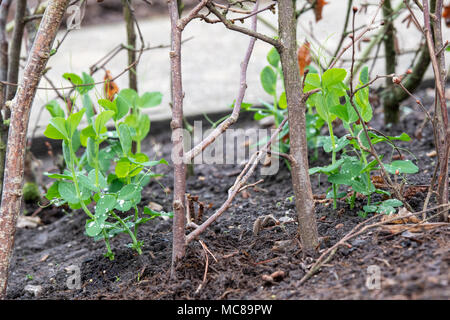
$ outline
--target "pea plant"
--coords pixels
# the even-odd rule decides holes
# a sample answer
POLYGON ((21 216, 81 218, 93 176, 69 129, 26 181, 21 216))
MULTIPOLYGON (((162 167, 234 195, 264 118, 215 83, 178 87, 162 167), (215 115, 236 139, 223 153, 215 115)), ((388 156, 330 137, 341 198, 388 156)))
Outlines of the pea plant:
MULTIPOLYGON (((401 206, 402 202, 397 199, 390 199, 380 202, 372 202, 372 195, 376 193, 391 196, 389 192, 375 187, 372 181, 371 173, 380 170, 380 163, 375 159, 370 161, 369 142, 364 134, 362 121, 367 124, 372 118, 372 108, 369 101, 368 68, 364 67, 360 73, 358 86, 356 87, 353 106, 348 95, 349 88, 343 83, 348 74, 345 69, 334 68, 326 70, 323 74, 315 73, 309 73, 306 77, 304 91, 306 92, 319 89, 320 91, 312 95, 308 101, 309 107, 314 107, 318 114, 325 122, 330 135, 323 140, 323 150, 327 153, 331 153, 331 164, 326 166, 310 168, 309 174, 321 173, 328 176, 328 182, 332 183, 327 192, 327 197, 333 199, 333 207, 337 209, 337 199, 346 196, 347 192, 339 192, 341 186, 350 187, 353 192, 348 201, 352 210, 355 205, 356 194, 359 193, 367 197, 367 205, 363 207, 365 215, 369 212, 388 213, 394 212, 396 207, 401 206), (334 122, 337 118, 341 120, 347 133, 341 137, 337 137, 334 133, 334 122)), ((418 172, 418 167, 409 160, 396 160, 382 164, 388 173, 396 176, 418 172)), ((386 136, 373 129, 369 129, 370 144, 374 145, 383 142, 398 150, 393 141, 398 140, 409 142, 410 138, 405 132, 398 136, 386 136)), ((384 156, 380 156, 381 161, 384 156)))
MULTIPOLYGON (((284 84, 283 73, 280 62, 280 57, 278 51, 273 47, 267 54, 267 59, 268 65, 264 67, 260 74, 260 82, 265 92, 272 96, 273 102, 260 101, 263 106, 257 106, 247 103, 243 103, 241 107, 245 111, 250 112, 254 112, 254 120, 259 121, 268 117, 273 117, 274 121, 275 127, 279 127, 280 123, 287 117, 287 106, 286 93, 283 85, 283 91, 278 96, 278 81, 284 84)), ((324 121, 318 114, 313 111, 313 108, 309 108, 306 117, 306 132, 308 143, 308 148, 316 150, 313 161, 317 156, 317 147, 321 144, 320 129, 324 126, 324 121)), ((280 139, 277 144, 277 152, 284 153, 289 153, 289 124, 287 121, 280 133, 280 139)), ((308 66, 306 70, 316 72, 312 66, 308 66)), ((286 161, 288 167, 290 162, 286 161)), ((265 140, 260 143, 265 143, 265 140)))
POLYGON ((57 205, 67 204, 71 209, 82 209, 88 217, 85 228, 86 234, 96 240, 104 240, 107 250, 105 256, 114 259, 109 240, 120 233, 127 233, 133 242, 128 246, 141 254, 143 242, 137 239, 138 226, 158 216, 171 216, 171 213, 156 212, 146 207, 139 213, 138 205, 141 201, 142 188, 156 175, 150 169, 159 164, 167 164, 166 159, 150 160, 148 156, 141 152, 140 144, 150 130, 150 118, 141 112, 142 108, 154 107, 160 104, 162 95, 158 92, 147 92, 140 96, 132 89, 121 90, 113 100, 105 99, 98 99, 98 111, 94 110, 94 105, 88 93, 94 87, 85 84, 93 83, 92 78, 84 72, 81 77, 74 74, 64 74, 64 78, 77 85, 76 90, 81 98, 83 107, 77 112, 74 106, 65 112, 56 101, 50 101, 46 107, 52 117, 44 133, 50 139, 62 140, 62 149, 66 167, 62 173, 47 173, 48 177, 56 179, 45 196, 53 203, 57 205), (88 125, 82 129, 79 128, 84 116, 88 125), (112 119, 113 129, 108 131, 107 124, 112 119), (133 141, 137 143, 136 152, 132 150, 133 141), (94 204, 93 209, 88 208, 89 204, 94 204))

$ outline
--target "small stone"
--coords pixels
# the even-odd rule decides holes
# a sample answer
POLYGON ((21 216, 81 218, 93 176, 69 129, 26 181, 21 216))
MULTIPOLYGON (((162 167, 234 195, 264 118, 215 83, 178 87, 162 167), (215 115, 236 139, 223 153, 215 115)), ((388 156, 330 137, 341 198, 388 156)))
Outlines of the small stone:
POLYGON ((154 202, 150 202, 148 205, 149 208, 154 211, 159 212, 163 210, 163 206, 159 204, 154 202))
POLYGON ((38 227, 39 224, 41 224, 41 220, 39 217, 23 216, 19 216, 17 222, 16 227, 20 229, 27 228, 29 228, 34 229, 34 228, 38 227))
POLYGON ((434 151, 431 151, 427 153, 426 152, 427 157, 436 157, 437 155, 437 154, 436 150, 432 150, 434 151))

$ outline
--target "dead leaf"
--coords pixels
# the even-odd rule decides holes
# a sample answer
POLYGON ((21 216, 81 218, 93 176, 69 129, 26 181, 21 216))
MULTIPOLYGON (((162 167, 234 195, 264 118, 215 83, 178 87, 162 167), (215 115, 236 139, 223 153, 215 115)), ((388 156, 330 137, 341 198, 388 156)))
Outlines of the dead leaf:
POLYGON ((109 70, 106 70, 104 78, 105 82, 104 85, 104 89, 105 95, 108 100, 113 101, 115 96, 119 91, 119 89, 117 85, 113 80, 112 76, 109 70))
POLYGON ((321 20, 322 19, 322 15, 323 7, 327 4, 329 3, 324 0, 317 0, 316 4, 314 9, 316 22, 321 20))
POLYGON ((388 221, 389 224, 400 224, 415 223, 419 223, 420 219, 413 215, 405 208, 404 207, 400 209, 398 213, 389 214, 382 217, 381 221, 388 221), (394 218, 399 218, 392 221, 388 220, 390 220, 394 218))
POLYGON ((418 233, 426 231, 429 231, 442 226, 449 226, 449 223, 426 223, 422 224, 407 224, 387 225, 383 225, 379 227, 380 230, 392 234, 399 234, 408 231, 412 233, 418 233))
POLYGON ((341 224, 337 224, 335 227, 335 229, 339 229, 345 226, 343 225, 345 224, 339 223, 341 224))
POLYGON ((450 27, 450 5, 444 7, 443 16, 445 18, 445 22, 447 27, 450 27))
POLYGON ((405 191, 403 193, 403 197, 404 195, 405 199, 409 199, 419 193, 426 193, 430 187, 425 185, 426 186, 410 186, 406 187, 405 191))
POLYGON ((310 43, 308 41, 304 41, 306 42, 298 49, 297 55, 300 73, 300 76, 303 76, 305 68, 311 63, 310 47, 310 43))

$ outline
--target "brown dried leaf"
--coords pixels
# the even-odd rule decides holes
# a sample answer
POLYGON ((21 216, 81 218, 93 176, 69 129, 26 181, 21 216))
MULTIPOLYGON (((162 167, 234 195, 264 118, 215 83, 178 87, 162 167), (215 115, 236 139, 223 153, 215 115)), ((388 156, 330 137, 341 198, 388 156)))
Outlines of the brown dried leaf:
POLYGON ((305 68, 311 63, 310 47, 310 43, 308 41, 304 41, 306 42, 298 49, 297 55, 300 72, 300 76, 303 76, 305 68))
POLYGON ((418 223, 421 221, 416 216, 412 215, 410 215, 411 213, 405 208, 401 208, 398 213, 390 214, 391 215, 386 215, 382 217, 381 221, 388 221, 389 224, 401 224, 414 223, 418 223), (398 218, 398 219, 391 221, 388 220, 390 220, 394 218, 398 218))
POLYGON ((314 10, 315 8, 315 14, 316 22, 321 20, 322 19, 322 15, 323 7, 327 4, 329 3, 324 0, 317 0, 316 4, 314 10))
POLYGON ((104 81, 105 79, 104 88, 105 95, 108 100, 113 101, 115 96, 119 91, 119 89, 117 85, 112 79, 113 79, 111 74, 109 70, 106 70, 105 72, 104 81))

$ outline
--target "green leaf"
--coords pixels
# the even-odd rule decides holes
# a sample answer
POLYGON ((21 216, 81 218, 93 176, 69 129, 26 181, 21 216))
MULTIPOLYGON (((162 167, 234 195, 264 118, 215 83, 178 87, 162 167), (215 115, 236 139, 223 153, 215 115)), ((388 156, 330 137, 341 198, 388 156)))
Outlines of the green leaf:
POLYGON ((109 212, 113 210, 115 206, 117 201, 115 197, 112 195, 101 195, 99 201, 97 202, 95 211, 95 215, 100 217, 101 216, 105 215, 109 212))
MULTIPOLYGON (((104 189, 108 187, 106 178, 105 178, 101 172, 98 172, 98 182, 100 189, 104 189)), ((96 185, 96 176, 95 169, 93 169, 89 172, 88 177, 88 179, 91 185, 96 185)))
POLYGON ((129 172, 130 172, 131 162, 126 158, 121 158, 116 164, 115 170, 115 174, 116 174, 118 178, 122 178, 127 177, 129 172))
POLYGON ((95 115, 92 101, 88 94, 86 94, 82 96, 82 102, 83 106, 86 111, 86 113, 87 119, 89 124, 92 124, 92 119, 94 116, 95 115))
POLYGON ((401 201, 397 199, 390 199, 383 201, 382 204, 384 206, 398 207, 403 206, 403 205, 402 201, 401 201))
POLYGON ((137 106, 141 108, 149 108, 157 106, 161 104, 163 96, 161 92, 147 92, 142 95, 142 96, 138 98, 137 102, 137 106))
POLYGON ((385 214, 388 215, 393 213, 397 211, 396 210, 394 207, 390 206, 380 205, 377 209, 377 213, 385 214))
POLYGON ((363 210, 368 213, 372 213, 377 211, 378 207, 379 206, 373 205, 367 205, 363 207, 363 210))
POLYGON ((167 212, 161 211, 163 212, 158 212, 154 211, 147 207, 144 207, 144 212, 142 213, 149 215, 153 217, 166 217, 173 218, 173 212, 167 212))
POLYGON ((369 81, 369 68, 366 66, 364 66, 361 71, 360 73, 360 77, 359 78, 360 82, 364 85, 368 83, 369 81))
POLYGON ((340 185, 352 185, 353 181, 353 175, 349 174, 338 173, 336 174, 330 175, 328 178, 328 182, 340 185))
POLYGON ((117 113, 117 108, 115 100, 113 102, 107 99, 100 99, 97 101, 99 105, 108 110, 111 110, 117 113))
POLYGON ((64 110, 61 108, 56 100, 50 100, 45 107, 48 110, 52 117, 59 117, 64 118, 65 116, 64 110))
POLYGON ((94 127, 91 125, 87 126, 89 127, 84 128, 81 132, 81 134, 87 138, 94 138, 96 137, 96 133, 94 127))
POLYGON ((336 170, 341 166, 344 161, 344 159, 339 159, 333 164, 323 167, 318 167, 310 168, 309 170, 309 174, 311 175, 317 173, 323 173, 328 174, 336 170))
POLYGON ((109 120, 114 115, 114 111, 108 110, 107 110, 100 113, 95 120, 95 124, 94 128, 98 136, 99 135, 100 135, 102 130, 105 126, 106 124, 109 120))
POLYGON ((123 200, 132 200, 136 198, 138 193, 140 194, 141 190, 141 187, 135 184, 129 184, 127 185, 126 185, 119 191, 118 196, 118 201, 123 200))
POLYGON ((58 191, 62 198, 66 201, 70 203, 78 203, 79 201, 76 191, 75 186, 73 183, 64 181, 60 181, 58 185, 58 191))
POLYGON ((82 82, 84 85, 85 86, 77 87, 77 91, 81 94, 83 95, 85 94, 94 88, 94 84, 95 82, 93 78, 88 74, 84 72, 82 72, 82 82))
POLYGON ((124 155, 128 155, 131 152, 132 142, 131 134, 130 129, 128 125, 124 123, 121 123, 118 128, 118 132, 121 145, 123 152, 124 155))
POLYGON ((54 200, 52 199, 57 199, 61 198, 61 196, 58 190, 59 188, 59 182, 61 181, 55 181, 47 191, 46 195, 44 196, 50 201, 54 200))
POLYGON ((79 85, 83 84, 83 79, 76 74, 72 73, 64 73, 63 76, 63 78, 69 81, 74 85, 79 85))
POLYGON ((320 76, 316 73, 308 73, 306 77, 305 82, 304 92, 308 92, 315 89, 320 88, 321 88, 321 83, 320 76))
POLYGON ((329 69, 323 73, 322 78, 322 85, 327 88, 330 88, 335 85, 339 83, 344 81, 347 74, 347 72, 345 69, 337 68, 332 68, 334 69, 329 69))
POLYGON ((122 107, 127 108, 132 108, 136 106, 137 101, 139 97, 136 91, 128 88, 129 89, 124 89, 120 91, 117 97, 117 104, 118 108, 122 107))
POLYGON ((69 137, 72 138, 85 112, 85 109, 82 109, 82 110, 76 113, 71 114, 66 121, 69 137))
POLYGON ((66 166, 69 168, 73 167, 72 166, 72 156, 70 151, 69 142, 65 140, 64 140, 62 144, 63 157, 66 163, 66 166))
MULTIPOLYGON (((59 117, 55 117, 49 120, 49 124, 57 131, 58 131, 60 135, 58 136, 62 136, 64 140, 69 140, 69 135, 67 131, 66 124, 66 120, 63 118, 59 117)), ((51 128, 47 133, 51 134, 50 135, 55 134, 54 130, 51 128)), ((52 138, 55 139, 62 139, 60 138, 52 138)))
POLYGON ((385 169, 391 174, 395 174, 397 169, 400 172, 398 173, 412 174, 416 173, 420 170, 419 169, 412 161, 408 160, 398 160, 394 161, 390 164, 384 164, 385 169))
POLYGON ((287 107, 287 103, 286 94, 284 91, 280 96, 278 104, 281 110, 282 109, 286 109, 287 107))
POLYGON ((44 131, 44 135, 49 138, 51 139, 60 140, 66 139, 66 136, 64 135, 57 129, 52 125, 50 124, 48 124, 46 130, 44 131))
POLYGON ((261 71, 260 78, 263 89, 269 94, 273 96, 276 92, 276 86, 277 78, 276 74, 272 68, 268 66, 261 71))
POLYGON ((50 178, 56 179, 60 179, 73 180, 73 177, 71 175, 65 174, 52 173, 44 172, 43 174, 49 177, 50 178))
POLYGON ((97 219, 93 220, 94 219, 88 219, 86 222, 85 229, 88 236, 93 237, 94 237, 100 234, 102 231, 104 227, 104 220, 102 221, 97 219))
POLYGON ((87 159, 88 163, 91 167, 95 167, 96 161, 96 154, 98 151, 98 147, 97 149, 95 141, 93 138, 89 137, 87 140, 87 146, 86 150, 87 154, 87 159))
POLYGON ((271 65, 276 68, 278 67, 280 61, 280 57, 278 51, 277 52, 276 48, 272 47, 270 51, 268 52, 267 56, 267 60, 269 63, 271 65))
POLYGON ((161 159, 157 161, 155 161, 139 162, 132 160, 134 159, 130 159, 131 162, 138 164, 145 167, 150 167, 155 166, 159 164, 163 164, 168 165, 168 162, 163 158, 161 159))
MULTIPOLYGON (((348 134, 338 139, 335 136, 335 152, 337 152, 341 150, 351 142, 349 141, 351 140, 347 139, 348 134)), ((332 140, 331 142, 331 137, 325 137, 324 140, 323 147, 324 151, 328 153, 333 151, 332 140)))
POLYGON ((134 113, 132 114, 131 114, 126 117, 124 122, 128 125, 135 130, 136 134, 132 137, 133 141, 140 141, 144 139, 147 135, 150 129, 150 120, 147 114, 138 114, 134 113))

